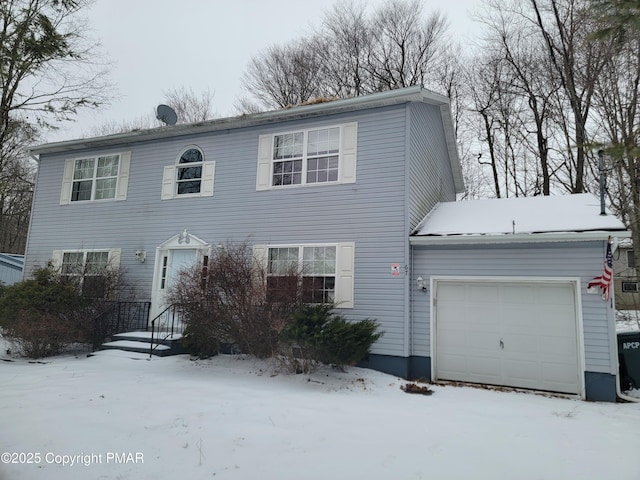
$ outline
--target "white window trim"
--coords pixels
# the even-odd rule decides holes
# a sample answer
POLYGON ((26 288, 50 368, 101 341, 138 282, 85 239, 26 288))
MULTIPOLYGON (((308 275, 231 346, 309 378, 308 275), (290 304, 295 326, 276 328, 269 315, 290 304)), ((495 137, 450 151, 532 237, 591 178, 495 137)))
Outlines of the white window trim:
POLYGON ((256 191, 315 187, 325 185, 356 183, 357 141, 357 122, 350 123, 316 126, 292 130, 259 136, 258 147, 258 156, 256 186, 256 191), (304 132, 304 145, 306 146, 309 131, 320 130, 340 127, 340 144, 338 166, 338 181, 306 183, 307 166, 306 161, 306 151, 303 157, 303 180, 302 184, 272 186, 273 174, 273 150, 274 136, 304 132))
POLYGON ((287 248, 336 247, 336 258, 335 289, 334 300, 338 309, 350 309, 354 308, 354 274, 355 242, 340 242, 338 243, 315 243, 293 244, 280 244, 254 245, 253 250, 254 259, 260 266, 266 270, 268 266, 268 252, 270 248, 287 248))
POLYGON ((163 170, 163 174, 161 194, 161 200, 167 200, 181 198, 195 198, 213 196, 214 191, 215 161, 206 161, 203 150, 196 145, 189 145, 181 149, 176 158, 174 164, 165 166, 163 170), (177 194, 177 172, 179 167, 183 167, 188 164, 180 164, 179 161, 183 153, 191 149, 196 149, 200 151, 203 157, 202 167, 201 186, 199 193, 181 194, 177 194))
POLYGON ((54 250, 51 258, 53 267, 57 270, 61 270, 63 262, 64 253, 84 253, 84 262, 86 265, 86 254, 94 252, 108 252, 108 259, 107 268, 111 271, 116 271, 120 268, 121 254, 121 248, 114 249, 104 248, 97 248, 93 249, 74 249, 54 250))
POLYGON ((624 293, 636 293, 640 292, 640 288, 639 287, 638 282, 630 281, 622 281, 621 284, 621 291, 624 293), (635 285, 635 289, 624 289, 625 285, 635 285))
MULTIPOLYGON (((110 152, 76 157, 65 159, 63 177, 60 200, 60 205, 79 204, 119 201, 123 201, 127 199, 128 185, 130 169, 131 151, 123 152, 110 152), (100 157, 111 156, 119 155, 118 173, 114 198, 106 199, 95 199, 76 201, 71 200, 73 188, 73 178, 76 160, 87 159, 96 159, 100 157)), ((95 176, 93 179, 94 183, 93 188, 95 191, 95 176)))

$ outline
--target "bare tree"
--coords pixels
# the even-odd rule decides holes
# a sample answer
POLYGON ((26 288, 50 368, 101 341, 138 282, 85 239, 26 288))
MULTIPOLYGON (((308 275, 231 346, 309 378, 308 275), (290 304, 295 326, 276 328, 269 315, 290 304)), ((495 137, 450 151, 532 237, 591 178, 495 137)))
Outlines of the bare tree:
POLYGON ((444 46, 440 41, 447 28, 447 19, 437 12, 431 13, 424 21, 422 6, 420 0, 389 0, 374 16, 371 27, 372 37, 369 67, 376 90, 386 90, 414 85, 426 85, 437 58, 444 46))
POLYGON ((23 150, 32 142, 41 128, 54 128, 57 122, 70 119, 79 109, 95 107, 109 100, 110 90, 106 80, 106 66, 95 59, 100 58, 97 46, 84 36, 87 29, 80 16, 89 2, 85 0, 3 0, 0 4, 0 233, 0 250, 21 252, 24 248, 33 184, 33 168, 23 150))
POLYGON ((325 98, 344 98, 414 85, 427 85, 439 76, 435 74, 443 64, 447 20, 437 12, 425 16, 420 0, 390 0, 369 16, 364 4, 350 3, 338 4, 327 13, 320 28, 311 35, 284 46, 273 45, 252 59, 243 77, 243 84, 249 96, 242 99, 237 106, 240 111, 255 111, 261 108, 280 108, 325 98))
POLYGON ((611 51, 610 45, 604 42, 600 43, 589 42, 588 35, 594 28, 593 18, 588 11, 586 0, 530 0, 534 15, 533 21, 538 28, 554 71, 558 76, 572 116, 573 141, 575 150, 575 158, 570 158, 568 163, 569 173, 567 180, 567 186, 573 194, 585 191, 586 153, 590 139, 587 132, 587 126, 597 78, 600 74, 611 51))
POLYGON ((320 60, 317 54, 321 49, 319 39, 303 39, 289 45, 283 46, 272 45, 261 54, 253 58, 250 63, 247 71, 243 76, 243 84, 262 105, 268 108, 282 108, 306 102, 315 97, 321 96, 318 81, 318 75, 320 71, 320 60))
POLYGON ((639 106, 640 94, 640 39, 635 37, 622 44, 616 54, 609 57, 596 85, 594 106, 602 129, 600 133, 601 145, 610 160, 607 190, 609 201, 614 210, 631 229, 634 245, 640 245, 640 110, 639 106))
MULTIPOLYGON (((163 102, 174 109, 178 118, 177 124, 194 123, 201 122, 215 118, 216 114, 213 107, 213 95, 208 89, 199 94, 194 93, 191 88, 180 87, 180 88, 169 90, 163 92, 164 98, 163 102)), ((90 136, 99 136, 116 134, 159 127, 164 125, 161 121, 156 118, 155 112, 151 112, 147 114, 130 120, 107 122, 99 126, 93 128, 85 135, 90 136)))
POLYGON ((165 103, 170 106, 176 111, 179 123, 193 123, 205 121, 214 118, 216 115, 213 105, 213 101, 214 95, 208 89, 197 95, 191 88, 187 89, 184 86, 173 90, 164 91, 165 103))

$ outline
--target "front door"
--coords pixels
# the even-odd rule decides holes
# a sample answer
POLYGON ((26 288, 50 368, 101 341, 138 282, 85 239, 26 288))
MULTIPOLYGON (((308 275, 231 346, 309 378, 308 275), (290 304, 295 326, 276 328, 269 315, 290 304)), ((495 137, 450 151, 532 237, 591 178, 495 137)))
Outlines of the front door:
MULTIPOLYGON (((156 318, 166 310, 170 303, 168 297, 171 288, 179 277, 181 271, 191 268, 202 261, 208 254, 210 246, 186 232, 171 238, 156 249, 156 254, 153 283, 152 287, 150 321, 156 318)), ((156 322, 156 327, 160 324, 171 322, 171 315, 163 315, 156 322)))

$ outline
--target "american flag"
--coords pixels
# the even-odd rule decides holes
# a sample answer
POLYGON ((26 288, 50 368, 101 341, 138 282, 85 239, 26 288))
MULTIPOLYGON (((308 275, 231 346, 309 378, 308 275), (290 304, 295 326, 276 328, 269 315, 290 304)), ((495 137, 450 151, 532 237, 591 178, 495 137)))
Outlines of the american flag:
POLYGON ((603 272, 602 275, 595 277, 588 283, 587 288, 599 287, 602 291, 603 300, 609 300, 610 296, 610 288, 612 280, 613 272, 612 268, 613 264, 613 258, 611 248, 611 244, 610 240, 607 244, 607 248, 603 272))

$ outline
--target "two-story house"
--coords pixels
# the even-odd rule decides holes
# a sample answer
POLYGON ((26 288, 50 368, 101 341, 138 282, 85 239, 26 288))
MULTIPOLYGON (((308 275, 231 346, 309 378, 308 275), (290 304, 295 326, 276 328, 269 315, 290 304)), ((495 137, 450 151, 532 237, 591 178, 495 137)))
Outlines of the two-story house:
POLYGON ((340 313, 351 319, 376 318, 384 335, 372 350, 378 368, 409 377, 410 337, 410 259, 409 234, 436 202, 454 200, 463 185, 448 99, 416 86, 367 96, 262 113, 95 138, 66 141, 37 147, 31 152, 39 156, 39 167, 26 260, 26 272, 51 260, 64 272, 80 265, 91 269, 106 265, 123 270, 139 299, 152 301, 151 318, 163 309, 165 294, 177 270, 206 256, 210 249, 229 242, 249 240, 270 269, 283 259, 324 265, 322 272, 312 268, 318 297, 336 300, 340 313))

